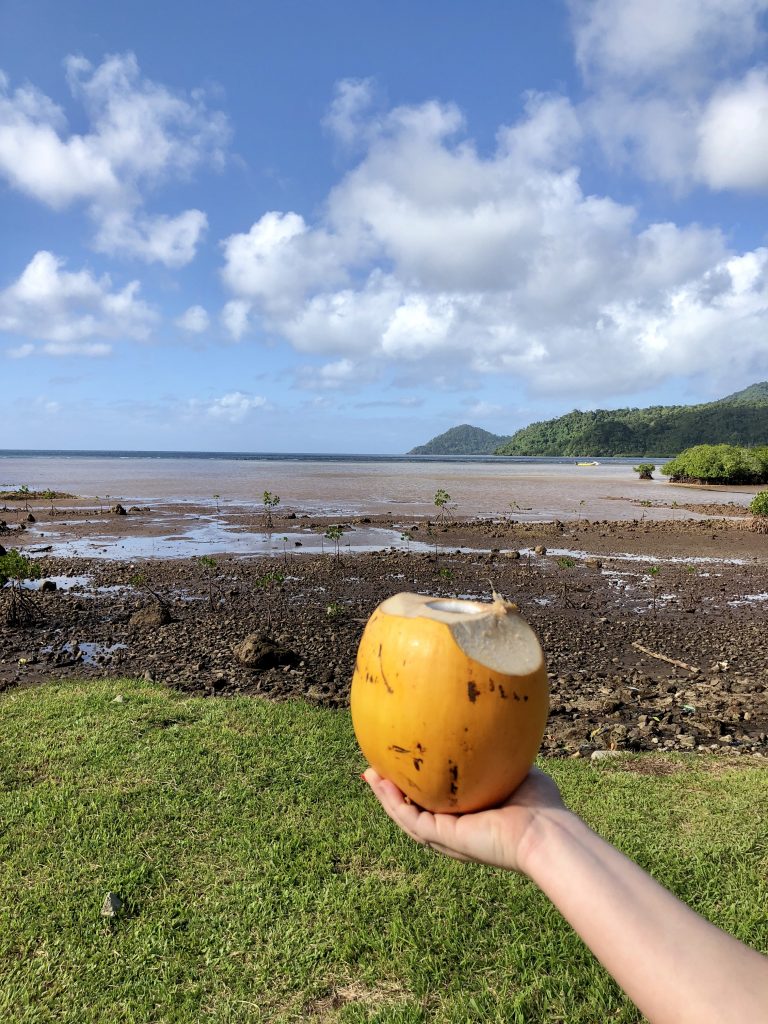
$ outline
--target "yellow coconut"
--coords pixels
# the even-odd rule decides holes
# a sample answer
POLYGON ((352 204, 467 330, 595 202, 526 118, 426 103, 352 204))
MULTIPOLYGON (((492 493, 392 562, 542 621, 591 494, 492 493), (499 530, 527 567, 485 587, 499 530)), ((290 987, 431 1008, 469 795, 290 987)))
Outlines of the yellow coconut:
POLYGON ((527 775, 540 746, 549 709, 549 692, 544 656, 536 635, 514 605, 494 595, 493 603, 438 598, 402 592, 384 601, 371 615, 361 639, 351 689, 351 710, 354 729, 363 754, 379 774, 392 780, 414 802, 431 811, 461 813, 494 806, 508 797, 527 775))

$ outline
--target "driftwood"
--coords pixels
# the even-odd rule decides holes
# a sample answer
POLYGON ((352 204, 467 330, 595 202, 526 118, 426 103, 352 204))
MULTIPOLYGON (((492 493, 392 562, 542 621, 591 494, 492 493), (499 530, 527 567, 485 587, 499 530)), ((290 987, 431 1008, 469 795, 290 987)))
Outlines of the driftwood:
POLYGON ((699 668, 650 650, 642 645, 638 642, 634 640, 632 647, 653 658, 663 661, 672 665, 689 671, 695 674, 699 672, 699 668))

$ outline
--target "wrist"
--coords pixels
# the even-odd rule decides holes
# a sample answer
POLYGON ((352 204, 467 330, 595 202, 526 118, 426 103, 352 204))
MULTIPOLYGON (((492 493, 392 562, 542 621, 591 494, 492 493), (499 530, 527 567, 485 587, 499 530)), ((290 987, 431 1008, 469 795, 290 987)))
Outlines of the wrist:
POLYGON ((518 846, 517 855, 517 869, 536 883, 538 870, 555 844, 582 826, 586 827, 580 818, 565 806, 550 808, 543 808, 535 813, 518 846))

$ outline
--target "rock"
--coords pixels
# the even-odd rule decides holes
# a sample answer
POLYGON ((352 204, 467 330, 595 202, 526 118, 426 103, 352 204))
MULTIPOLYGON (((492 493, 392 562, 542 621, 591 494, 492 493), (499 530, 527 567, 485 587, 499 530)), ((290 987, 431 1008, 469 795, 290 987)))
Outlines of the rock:
POLYGON ((621 752, 617 750, 603 749, 597 749, 591 752, 590 759, 593 761, 607 760, 621 756, 621 752))
POLYGON ((586 565, 592 568, 602 569, 603 565, 602 560, 595 558, 589 558, 584 561, 586 565))
POLYGON ((4 556, 7 553, 5 548, 1 545, 0 546, 0 557, 4 556))
POLYGON ((119 913, 123 906, 123 902, 119 895, 112 892, 108 892, 105 897, 101 909, 101 916, 105 917, 114 918, 119 913))
POLYGON ((159 602, 155 602, 142 608, 132 614, 129 621, 130 626, 142 628, 154 628, 165 625, 172 622, 170 612, 166 605, 159 602))
POLYGON ((519 550, 510 550, 505 552, 505 557, 512 559, 517 559, 521 558, 519 550))
POLYGON ((545 545, 536 545, 534 549, 534 553, 539 556, 545 556, 547 553, 547 549, 545 545))
POLYGON ((125 703, 126 698, 122 694, 118 694, 113 698, 112 703, 122 704, 125 703))
POLYGON ((26 518, 26 522, 30 523, 34 523, 37 521, 36 520, 35 516, 31 513, 29 513, 26 518))
POLYGON ((41 585, 40 590, 42 593, 53 592, 57 590, 57 585, 55 581, 51 580, 44 580, 41 585))
POLYGON ((111 508, 111 512, 114 514, 123 516, 127 514, 126 510, 122 504, 118 503, 111 508))
POLYGON ((279 666, 287 666, 299 660, 293 652, 277 643, 269 635, 253 633, 249 635, 234 648, 234 654, 238 661, 250 668, 263 669, 279 666))

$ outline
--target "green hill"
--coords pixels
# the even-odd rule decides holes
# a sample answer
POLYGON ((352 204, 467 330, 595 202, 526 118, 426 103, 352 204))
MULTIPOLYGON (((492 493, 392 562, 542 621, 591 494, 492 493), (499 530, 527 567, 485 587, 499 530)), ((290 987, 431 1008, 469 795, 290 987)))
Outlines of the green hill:
POLYGON ((413 455, 471 455, 492 454, 501 445, 510 440, 508 436, 496 435, 481 428, 464 424, 453 428, 433 438, 425 444, 412 449, 406 454, 413 455))
POLYGON ((761 382, 714 402, 688 406, 660 406, 584 412, 577 410, 560 417, 532 424, 516 432, 509 441, 496 449, 496 454, 526 456, 613 456, 654 457, 673 456, 686 448, 702 444, 727 444, 749 447, 768 443, 768 382, 761 382))

